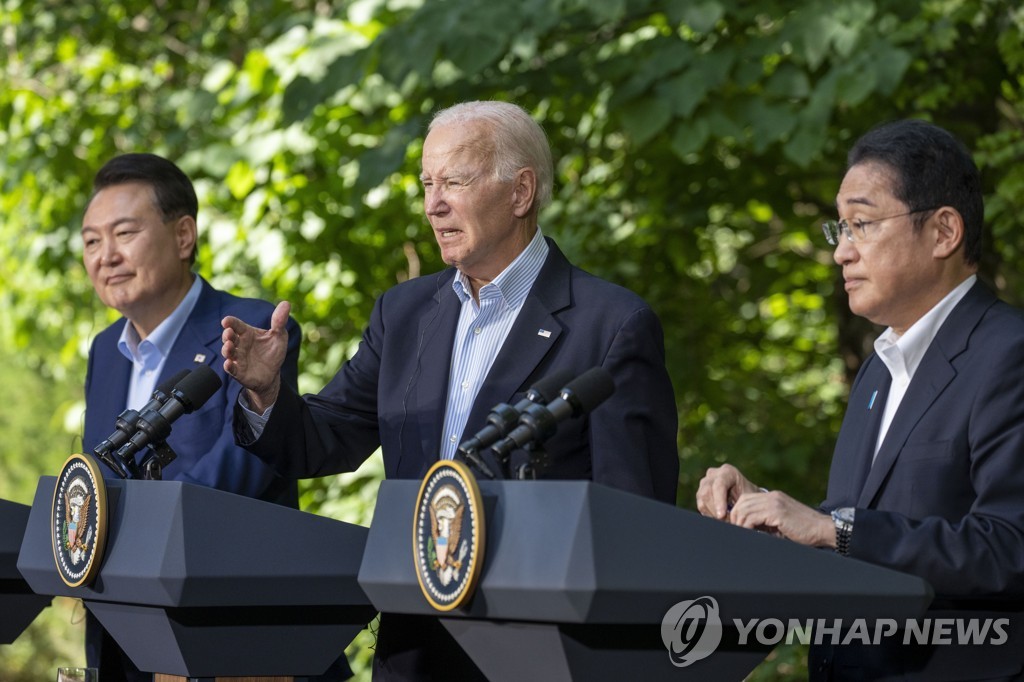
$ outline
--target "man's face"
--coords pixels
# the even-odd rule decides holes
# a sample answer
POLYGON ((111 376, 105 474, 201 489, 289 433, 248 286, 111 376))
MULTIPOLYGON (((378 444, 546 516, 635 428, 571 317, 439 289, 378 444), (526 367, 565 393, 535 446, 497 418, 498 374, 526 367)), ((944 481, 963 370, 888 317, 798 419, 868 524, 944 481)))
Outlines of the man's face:
POLYGON ((424 141, 421 178, 424 188, 424 207, 445 263, 454 266, 473 280, 484 283, 491 281, 518 256, 533 236, 515 207, 516 183, 496 180, 486 146, 486 127, 481 122, 467 125, 448 125, 434 128, 424 141))
POLYGON ((913 216, 901 215, 919 207, 907 206, 892 194, 893 173, 887 166, 874 162, 866 162, 851 167, 843 180, 836 201, 839 217, 853 223, 856 219, 867 222, 890 218, 865 226, 864 237, 853 243, 841 234, 833 258, 842 268, 851 311, 879 325, 890 326, 901 334, 925 314, 943 296, 940 264, 932 255, 933 230, 929 229, 927 220, 923 229, 914 231, 913 216))
POLYGON ((117 310, 134 323, 143 338, 171 313, 191 283, 189 259, 196 237, 194 219, 187 217, 165 222, 157 206, 154 192, 148 184, 134 182, 103 188, 90 202, 83 219, 82 236, 84 248, 84 263, 95 290, 104 304, 117 310))

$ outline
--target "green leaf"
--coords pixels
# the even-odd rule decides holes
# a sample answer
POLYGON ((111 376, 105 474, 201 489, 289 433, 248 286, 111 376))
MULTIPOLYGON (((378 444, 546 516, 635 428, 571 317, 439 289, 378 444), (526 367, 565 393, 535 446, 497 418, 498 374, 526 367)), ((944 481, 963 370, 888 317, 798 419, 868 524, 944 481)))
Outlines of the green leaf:
POLYGON ((587 0, 585 6, 598 23, 613 22, 618 21, 624 17, 627 7, 627 0, 587 0))
POLYGON ((786 139, 798 123, 798 118, 795 112, 787 104, 774 104, 759 98, 750 98, 742 109, 750 128, 752 139, 752 148, 755 153, 761 154, 773 143, 786 139))
POLYGON ((877 82, 877 91, 882 95, 890 95, 899 87, 912 61, 910 53, 906 50, 887 43, 878 43, 874 52, 873 58, 869 67, 872 71, 877 82))
POLYGON ((500 57, 504 55, 508 46, 507 42, 494 35, 467 35, 461 37, 457 40, 449 41, 445 50, 445 55, 460 69, 467 74, 473 75, 478 74, 486 68, 493 65, 500 57))
POLYGON ((830 49, 831 35, 831 23, 825 16, 817 15, 809 18, 803 22, 802 42, 804 47, 803 54, 807 61, 810 70, 815 70, 820 66, 830 49))
POLYGON ((225 183, 234 198, 240 200, 246 197, 254 188, 256 183, 254 170, 245 162, 240 160, 235 162, 231 167, 225 179, 225 183))
POLYGON ((682 14, 683 21, 694 30, 700 33, 708 33, 713 30, 718 21, 724 17, 725 10, 721 3, 711 0, 707 2, 695 3, 688 3, 682 14))
POLYGON ((675 155, 685 161, 690 155, 698 152, 703 148, 710 136, 710 124, 703 118, 698 118, 691 121, 677 124, 676 129, 672 137, 671 148, 675 155))
POLYGON ((806 72, 789 63, 783 63, 768 79, 765 86, 765 94, 770 96, 788 99, 802 99, 807 97, 811 90, 810 81, 806 72))
POLYGON ((671 119, 672 113, 670 105, 660 98, 643 98, 625 105, 618 113, 626 131, 633 139, 635 147, 640 147, 663 130, 671 119))
POLYGON ((693 113, 706 97, 711 85, 697 69, 690 69, 684 73, 659 84, 656 90, 659 99, 669 105, 673 113, 684 119, 690 118, 693 113))

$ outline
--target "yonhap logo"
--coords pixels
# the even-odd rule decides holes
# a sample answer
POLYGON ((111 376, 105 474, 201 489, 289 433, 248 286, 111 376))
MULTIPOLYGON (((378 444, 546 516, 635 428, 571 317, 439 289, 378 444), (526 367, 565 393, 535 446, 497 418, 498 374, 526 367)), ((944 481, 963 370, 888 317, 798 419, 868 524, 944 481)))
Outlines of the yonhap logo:
POLYGON ((722 625, 716 600, 709 596, 703 596, 696 599, 680 602, 671 607, 664 616, 661 627, 662 640, 668 650, 671 662, 678 667, 686 667, 697 661, 705 658, 715 651, 722 639, 722 625))

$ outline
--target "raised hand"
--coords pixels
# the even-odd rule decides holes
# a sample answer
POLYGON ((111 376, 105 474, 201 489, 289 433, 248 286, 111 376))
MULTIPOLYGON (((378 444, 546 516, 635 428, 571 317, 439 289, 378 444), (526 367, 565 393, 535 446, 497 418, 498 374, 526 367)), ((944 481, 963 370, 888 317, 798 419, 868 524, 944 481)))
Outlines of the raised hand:
POLYGON ((246 390, 250 406, 258 413, 262 413, 276 401, 280 388, 280 371, 287 355, 288 335, 286 325, 290 311, 290 304, 286 301, 278 304, 272 315, 270 330, 254 327, 233 316, 223 317, 222 350, 225 372, 236 379, 246 390))

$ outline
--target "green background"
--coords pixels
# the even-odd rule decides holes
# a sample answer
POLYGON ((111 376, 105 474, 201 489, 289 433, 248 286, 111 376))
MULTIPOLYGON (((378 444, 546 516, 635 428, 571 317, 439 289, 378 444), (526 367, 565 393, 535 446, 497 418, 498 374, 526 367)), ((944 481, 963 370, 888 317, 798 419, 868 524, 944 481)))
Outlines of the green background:
MULTIPOLYGON (((417 163, 425 125, 434 109, 467 99, 515 100, 534 114, 549 134, 556 158, 555 199, 541 217, 542 228, 582 267, 643 294, 662 318, 681 426, 679 506, 693 508, 693 492, 706 467, 731 460, 763 486, 783 488, 809 504, 821 499, 848 384, 878 330, 850 315, 819 223, 834 216, 834 199, 851 141, 874 125, 893 118, 921 116, 953 130, 975 151, 987 192, 987 254, 981 274, 1006 300, 1020 304, 1024 157, 1024 14, 1014 3, 989 0, 880 1, 662 0, 488 0, 230 1, 111 0, 103 3, 0 0, 0 351, 0 497, 29 503, 39 475, 55 473, 68 454, 80 450, 84 364, 90 338, 117 317, 96 301, 81 263, 80 221, 95 170, 117 152, 150 151, 172 158, 194 179, 201 199, 199 272, 220 288, 270 300, 290 300, 303 332, 301 389, 316 392, 353 351, 376 296, 398 281, 442 268, 423 210, 417 163)), ((49 680, 58 664, 81 663, 81 605, 60 599, 12 646, 0 646, 0 680, 49 680)), ((379 455, 357 473, 303 483, 303 508, 346 521, 368 524, 381 471, 379 455)), ((753 674, 756 679, 800 679, 803 650, 782 647, 753 674)), ((352 649, 362 677, 373 636, 363 632, 352 649)))

